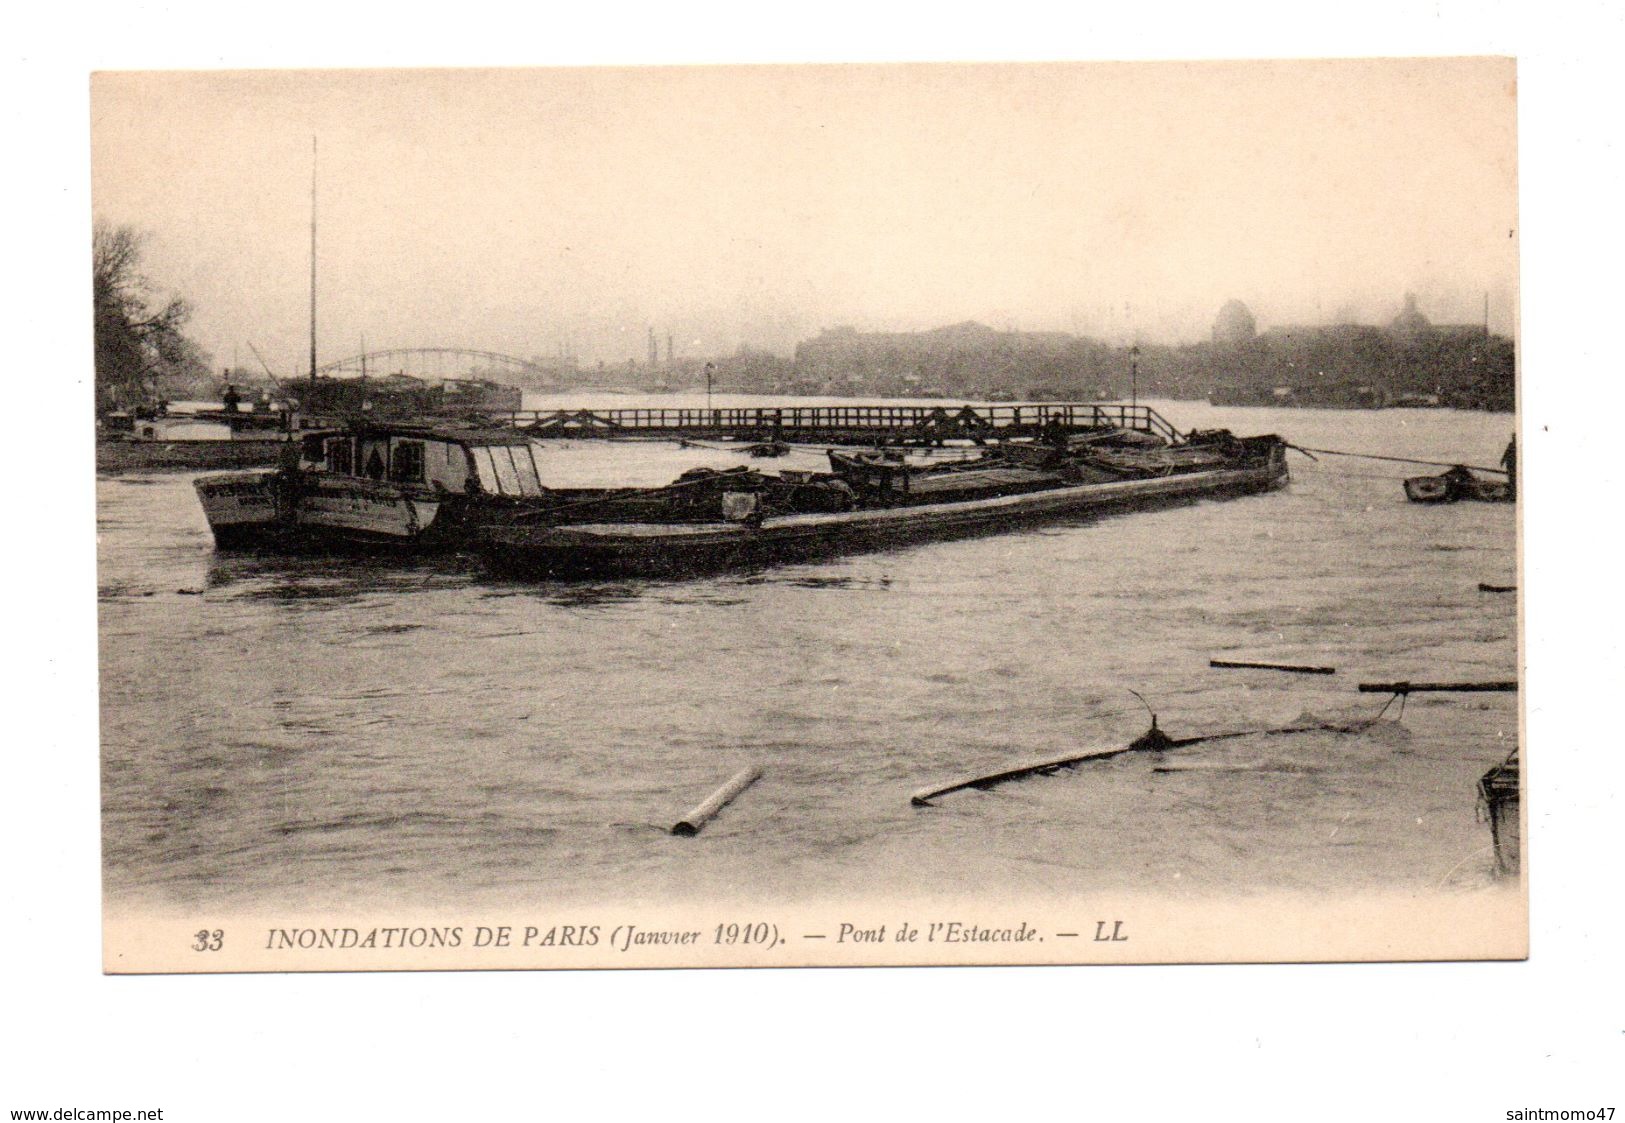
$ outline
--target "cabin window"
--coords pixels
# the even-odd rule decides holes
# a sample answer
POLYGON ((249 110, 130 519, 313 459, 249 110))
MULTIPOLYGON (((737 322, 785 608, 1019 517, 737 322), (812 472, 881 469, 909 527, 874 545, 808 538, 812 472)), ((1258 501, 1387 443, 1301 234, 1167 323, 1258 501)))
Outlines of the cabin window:
POLYGON ((541 494, 542 490, 531 448, 527 445, 514 446, 492 445, 469 448, 469 453, 483 489, 489 493, 513 496, 535 496, 541 494))
POLYGON ((528 496, 540 495, 542 490, 534 457, 533 449, 528 445, 511 447, 511 451, 518 474, 521 494, 528 496))
POLYGON ((487 447, 476 447, 469 450, 470 456, 474 464, 481 487, 487 493, 500 493, 500 487, 496 476, 495 467, 490 454, 491 450, 487 447))
POLYGON ((508 446, 493 446, 488 449, 493 460, 501 494, 512 496, 521 494, 518 477, 508 446))
POLYGON ((455 493, 464 493, 473 489, 473 483, 471 479, 474 469, 467 449, 459 444, 446 443, 440 445, 443 464, 438 470, 431 472, 431 480, 455 493))
POLYGON ((352 441, 347 437, 329 438, 325 443, 325 454, 324 458, 328 471, 341 475, 354 475, 354 470, 352 441))
POLYGON ((424 443, 417 441, 400 441, 393 446, 391 461, 391 478, 394 482, 411 483, 422 483, 425 479, 425 452, 424 443))

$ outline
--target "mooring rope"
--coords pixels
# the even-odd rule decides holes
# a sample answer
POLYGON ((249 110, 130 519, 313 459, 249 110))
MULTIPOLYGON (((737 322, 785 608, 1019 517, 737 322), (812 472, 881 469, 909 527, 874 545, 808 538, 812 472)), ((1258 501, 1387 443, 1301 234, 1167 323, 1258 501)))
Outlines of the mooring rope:
POLYGON ((1464 467, 1471 470, 1504 475, 1509 474, 1505 469, 1401 457, 1304 447, 1283 441, 1287 447, 1308 455, 1316 453, 1391 462, 1423 465, 1447 468, 1464 467))
POLYGON ((1372 480, 1391 482, 1401 482, 1410 477, 1405 477, 1396 475, 1341 471, 1329 469, 1320 469, 1314 474, 1319 477, 1345 479, 1372 480))

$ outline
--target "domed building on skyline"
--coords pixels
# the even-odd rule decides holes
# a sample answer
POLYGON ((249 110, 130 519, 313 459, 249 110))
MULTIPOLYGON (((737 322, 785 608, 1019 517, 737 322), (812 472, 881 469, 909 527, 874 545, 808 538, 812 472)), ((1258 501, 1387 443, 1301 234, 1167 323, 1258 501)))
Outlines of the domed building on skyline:
POLYGON ((1219 311, 1212 329, 1212 339, 1215 344, 1238 344, 1250 341, 1257 336, 1256 319, 1244 303, 1232 298, 1219 311))
POLYGON ((1417 296, 1412 293, 1407 293, 1404 299, 1404 309, 1391 321, 1390 330, 1393 336, 1404 344, 1413 344, 1423 339, 1433 331, 1433 325, 1429 319, 1419 311, 1417 296))

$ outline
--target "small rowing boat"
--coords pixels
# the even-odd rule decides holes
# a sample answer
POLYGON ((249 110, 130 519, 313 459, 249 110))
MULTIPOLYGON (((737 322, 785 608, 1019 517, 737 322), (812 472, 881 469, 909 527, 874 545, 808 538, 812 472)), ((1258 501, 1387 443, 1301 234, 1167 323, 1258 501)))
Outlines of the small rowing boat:
POLYGON ((1408 478, 1404 480, 1405 495, 1412 502, 1427 504, 1451 503, 1459 501, 1512 502, 1515 497, 1511 483, 1506 480, 1490 480, 1474 474, 1469 468, 1458 466, 1440 475, 1408 478))

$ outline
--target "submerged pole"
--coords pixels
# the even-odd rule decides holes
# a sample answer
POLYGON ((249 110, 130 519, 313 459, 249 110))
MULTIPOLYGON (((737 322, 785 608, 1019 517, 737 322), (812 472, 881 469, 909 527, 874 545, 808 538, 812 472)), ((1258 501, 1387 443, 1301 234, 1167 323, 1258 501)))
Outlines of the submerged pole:
POLYGON ((1036 774, 1046 774, 1089 761, 1102 760, 1137 751, 1161 751, 1203 739, 1173 740, 1159 729, 1154 714, 1151 728, 1127 746, 1098 749, 1022 764, 995 772, 963 778, 939 786, 921 789, 911 796, 910 803, 916 807, 928 807, 938 797, 971 788, 987 788, 1036 774))
POLYGON ((1402 695, 1429 692, 1516 692, 1518 688, 1517 680, 1503 681, 1438 683, 1395 682, 1391 683, 1361 683, 1357 686, 1360 692, 1402 695))
POLYGON ((742 770, 736 774, 706 800, 692 809, 670 828, 670 834, 681 836, 692 836, 697 834, 703 826, 742 792, 762 776, 762 769, 754 766, 742 770))
POLYGON ((1209 667, 1228 669, 1261 669, 1303 674, 1331 675, 1337 673, 1334 667, 1318 665, 1298 665, 1268 662, 1230 660, 1211 658, 1209 667))

